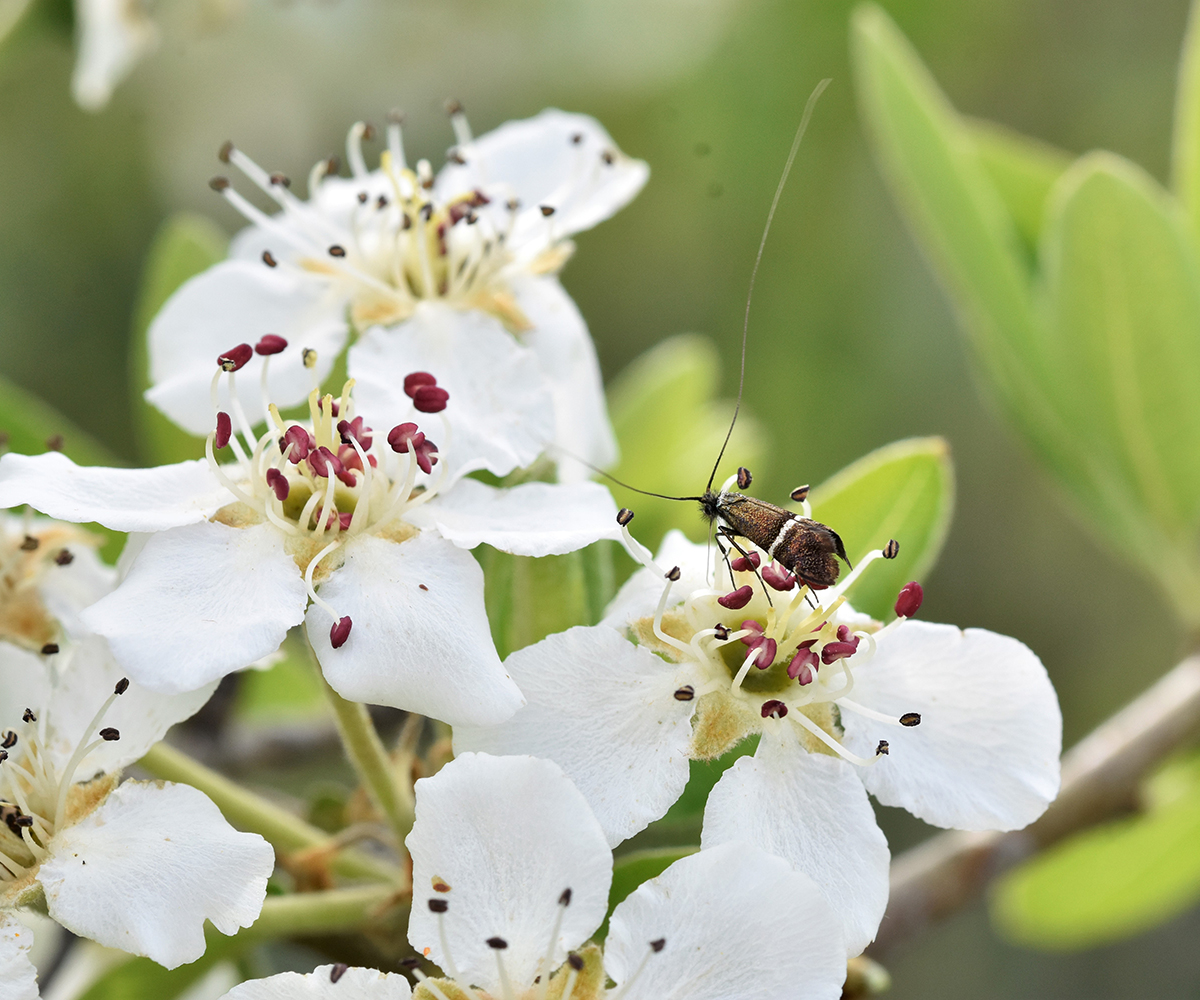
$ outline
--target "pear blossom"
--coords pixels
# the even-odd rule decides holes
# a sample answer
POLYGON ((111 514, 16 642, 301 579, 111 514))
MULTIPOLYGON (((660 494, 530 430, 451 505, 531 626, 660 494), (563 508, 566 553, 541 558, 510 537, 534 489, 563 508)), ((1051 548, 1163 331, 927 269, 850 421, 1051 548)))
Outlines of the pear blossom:
MULTIPOLYGON (((63 645, 55 653, 37 654, 0 642, 0 684, 5 694, 0 711, 0 910, 37 906, 73 933, 134 954, 146 956, 169 968, 197 959, 205 950, 203 929, 206 918, 227 935, 256 920, 274 863, 274 851, 261 836, 235 831, 205 794, 186 785, 120 780, 120 769, 140 758, 176 722, 193 715, 211 695, 214 684, 187 694, 163 696, 128 683, 101 637, 93 636, 63 645)), ((0 962, 21 962, 23 933, 7 917, 0 927, 0 962)))
MULTIPOLYGON (((751 844, 731 844, 683 858, 633 892, 613 911, 605 948, 587 942, 605 918, 612 875, 612 858, 605 835, 583 796, 555 764, 534 758, 463 754, 432 777, 416 782, 416 822, 406 842, 413 859, 414 898, 408 939, 420 956, 439 965, 444 975, 429 978, 416 961, 408 963, 418 981, 416 1000, 653 1000, 686 996, 690 1000, 778 1000, 833 1000, 840 995, 846 969, 839 922, 810 879, 751 844)), ((291 973, 240 985, 225 1000, 292 1000, 297 997, 407 1000, 407 982, 372 970, 325 966, 304 977, 291 973)))
MULTIPOLYGON (((307 202, 291 192, 289 178, 265 170, 230 143, 220 155, 281 207, 271 216, 251 204, 222 176, 212 184, 252 224, 234 239, 229 258, 187 282, 168 301, 149 329, 151 387, 146 398, 180 426, 199 435, 209 427, 208 360, 235 338, 252 340, 269 330, 310 351, 318 378, 327 376, 352 329, 360 338, 349 355, 350 374, 358 380, 360 408, 371 420, 390 425, 413 418, 410 399, 401 389, 405 373, 431 369, 458 403, 446 418, 461 452, 497 476, 528 465, 552 442, 596 465, 610 464, 616 455, 595 352, 582 317, 555 277, 574 249, 568 237, 607 218, 634 197, 649 176, 645 163, 624 156, 595 119, 552 109, 474 139, 461 109, 451 111, 457 142, 436 178, 427 160, 408 166, 399 116, 392 116, 378 169, 367 170, 361 146, 372 130, 360 121, 349 132, 346 150, 352 177, 339 177, 335 161, 320 161, 309 175, 307 202)), ((268 388, 283 407, 302 402, 311 383, 299 352, 272 364, 268 388)), ((244 381, 242 404, 252 407, 254 386, 244 381)), ((258 375, 257 359, 247 373, 258 375)))
MULTIPOLYGON (((524 700, 496 653, 485 612, 482 570, 468 550, 482 543, 522 555, 562 554, 613 534, 613 502, 607 490, 595 483, 565 485, 531 482, 503 490, 448 473, 441 449, 411 420, 379 434, 356 416, 350 381, 339 398, 310 392, 308 423, 284 422, 275 405, 262 401, 269 428, 256 437, 234 390, 232 416, 220 410, 207 443, 207 459, 150 469, 81 468, 56 452, 34 457, 9 454, 0 459, 0 507, 24 503, 59 517, 137 533, 122 583, 80 616, 86 626, 106 638, 129 677, 153 690, 173 694, 199 688, 276 650, 291 627, 304 623, 327 680, 345 698, 399 707, 452 722, 495 723, 511 715, 524 700), (233 454, 233 462, 217 464, 217 449, 233 454)), ((438 415, 456 405, 432 374, 417 371, 407 379, 430 432, 446 441, 451 429, 438 415)), ((222 355, 212 385, 234 376, 255 350, 242 344, 222 355)), ((286 355, 286 343, 277 337, 260 340, 258 350, 286 355)))
POLYGON ((72 93, 77 103, 87 111, 98 111, 107 104, 116 86, 128 75, 139 60, 155 48, 159 39, 158 30, 149 17, 142 0, 75 0, 75 12, 78 50, 72 81, 72 93))
POLYGON ((985 631, 909 620, 919 605, 919 584, 906 586, 897 603, 898 617, 886 627, 853 610, 845 593, 872 562, 897 550, 871 552, 839 586, 814 592, 752 545, 727 565, 675 531, 667 536, 656 561, 625 532, 628 545, 645 564, 618 593, 601 625, 570 629, 512 654, 505 663, 529 702, 507 722, 493 727, 454 727, 454 750, 536 754, 558 762, 592 804, 613 846, 663 815, 685 788, 691 759, 714 759, 750 736, 759 736, 758 748, 726 771, 708 798, 701 843, 704 848, 737 841, 755 843, 812 877, 843 917, 849 952, 856 954, 872 941, 887 900, 889 852, 867 797, 906 809, 932 825, 972 830, 1013 830, 1035 820, 1058 793, 1061 717, 1055 694, 1039 658, 1016 639, 985 631))

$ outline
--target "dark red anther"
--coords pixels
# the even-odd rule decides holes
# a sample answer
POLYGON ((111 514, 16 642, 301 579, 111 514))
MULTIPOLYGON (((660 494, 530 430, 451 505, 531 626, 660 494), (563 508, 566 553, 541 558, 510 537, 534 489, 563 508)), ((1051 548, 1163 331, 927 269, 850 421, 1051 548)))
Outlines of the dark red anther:
POLYGON ((403 385, 404 391, 411 399, 418 389, 424 386, 436 386, 437 382, 436 377, 430 373, 417 371, 409 374, 405 377, 403 385))
POLYGON ((764 582, 769 586, 778 591, 785 592, 794 588, 796 584, 796 576, 782 566, 772 563, 762 569, 760 574, 764 582))
POLYGON ((312 438, 306 429, 293 423, 285 432, 280 442, 280 449, 292 464, 298 464, 306 458, 314 445, 312 438))
POLYGON ((411 440, 419 443, 424 440, 424 435, 418 429, 417 423, 405 422, 392 428, 387 435, 389 446, 397 453, 405 454, 409 452, 409 447, 411 440))
POLYGON ((800 647, 787 667, 787 675, 793 680, 798 680, 802 687, 812 682, 814 673, 819 667, 819 658, 808 646, 812 643, 800 647))
POLYGON ((337 455, 346 470, 363 470, 363 464, 356 450, 350 444, 344 444, 338 447, 337 455))
POLYGON ((349 444, 351 438, 357 441, 365 451, 371 447, 373 440, 371 428, 364 426, 363 418, 359 416, 350 421, 340 420, 336 426, 343 443, 349 444))
POLYGON ((741 609, 749 603, 753 596, 753 588, 749 585, 745 585, 721 597, 717 598, 717 603, 728 609, 735 610, 741 609))
POLYGON ((910 618, 919 610, 923 600, 923 589, 919 583, 913 581, 905 585, 900 591, 894 609, 897 617, 910 618))
POLYGON ((347 640, 350 634, 352 626, 352 622, 350 616, 344 616, 336 621, 331 628, 330 633, 330 638, 331 646, 335 649, 340 648, 347 640))
POLYGON ((265 334, 254 347, 255 353, 264 356, 278 354, 285 350, 288 345, 287 339, 274 334, 265 334))
POLYGON ((849 627, 844 624, 838 626, 836 632, 837 640, 843 642, 847 642, 851 641, 851 633, 849 627))
POLYGON ((281 502, 287 499, 290 491, 290 487, 287 478, 277 468, 269 468, 266 474, 266 483, 274 492, 277 499, 281 502))
POLYGON ((435 413, 440 412, 446 408, 449 395, 448 391, 438 386, 425 385, 416 389, 412 395, 414 408, 423 413, 435 413))
POLYGON ((338 514, 338 521, 340 529, 344 531, 349 529, 353 516, 353 512, 343 512, 338 514))
POLYGON ((243 343, 218 356, 217 365, 226 372, 235 372, 241 368, 253 358, 254 351, 249 344, 243 343))
POLYGON ((758 652, 752 664, 758 669, 764 670, 770 667, 774 662, 777 652, 777 643, 775 639, 767 638, 763 638, 757 646, 758 652))
POLYGON ((779 700, 772 699, 764 702, 761 708, 761 714, 762 718, 769 718, 782 719, 787 715, 788 711, 786 704, 779 700))
POLYGON ((756 620, 745 620, 740 624, 740 629, 748 631, 750 634, 743 636, 740 640, 744 645, 751 646, 759 642, 764 631, 764 627, 756 620))
POLYGON ((418 466, 427 475, 431 473, 433 465, 438 462, 437 445, 433 442, 426 439, 415 445, 414 452, 418 466))
POLYGON ((331 474, 349 486, 354 486, 356 481, 345 469, 339 458, 326 447, 322 446, 310 452, 307 458, 309 467, 314 474, 320 477, 329 478, 331 474))
POLYGON ((731 561, 731 566, 734 571, 743 572, 759 568, 761 561, 760 553, 752 552, 747 556, 740 556, 731 561))
POLYGON ((232 430, 231 419, 228 413, 222 411, 218 411, 216 421, 216 426, 214 438, 214 444, 217 449, 222 449, 228 445, 232 434, 232 430))
POLYGON ((856 652, 858 644, 858 637, 854 637, 854 641, 826 643, 821 652, 821 661, 827 665, 844 658, 851 656, 856 652))
MULTIPOLYGON (((330 408, 332 416, 337 417, 339 414, 340 406, 337 400, 330 399, 330 408)), ((324 405, 325 399, 322 397, 317 399, 317 406, 318 412, 324 412, 324 405)))

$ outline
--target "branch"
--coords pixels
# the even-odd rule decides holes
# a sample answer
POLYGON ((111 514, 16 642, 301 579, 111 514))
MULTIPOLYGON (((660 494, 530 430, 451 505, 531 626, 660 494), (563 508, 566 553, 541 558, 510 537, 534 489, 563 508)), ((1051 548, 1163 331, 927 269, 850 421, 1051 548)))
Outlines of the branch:
POLYGON ((1042 817, 1023 830, 1006 833, 947 831, 900 855, 892 864, 890 900, 877 937, 867 952, 876 958, 920 933, 929 925, 973 901, 993 878, 1030 856, 1075 833, 1137 807, 1138 788, 1147 774, 1200 731, 1200 654, 1183 661, 1138 698, 1100 726, 1063 756, 1061 794, 1042 817))

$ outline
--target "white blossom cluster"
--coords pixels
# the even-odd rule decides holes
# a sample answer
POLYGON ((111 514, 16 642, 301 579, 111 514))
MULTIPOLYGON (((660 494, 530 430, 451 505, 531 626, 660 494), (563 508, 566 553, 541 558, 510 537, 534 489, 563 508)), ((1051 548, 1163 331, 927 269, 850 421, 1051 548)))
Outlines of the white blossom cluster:
POLYGON ((1031 823, 1056 795, 1062 719, 1039 659, 1016 639, 913 621, 920 591, 906 588, 888 625, 853 611, 845 592, 880 552, 831 589, 810 588, 749 542, 731 564, 673 533, 655 560, 631 538, 607 489, 587 477, 617 458, 594 349, 580 314, 556 278, 572 251, 571 237, 623 208, 647 181, 648 167, 624 155, 594 119, 552 110, 477 138, 456 109, 456 142, 442 171, 406 158, 400 121, 390 122, 379 166, 366 166, 361 122, 347 137, 348 177, 323 161, 310 174, 306 201, 231 144, 221 154, 242 180, 218 177, 213 186, 248 218, 227 259, 179 287, 150 326, 151 402, 183 429, 206 437, 207 458, 149 469, 80 467, 60 453, 0 458, 0 507, 13 508, 0 539, 0 811, 0 998, 22 1000, 39 995, 20 908, 39 909, 76 934, 174 968, 204 953, 203 921, 230 935, 257 919, 276 857, 263 837, 234 830, 204 793, 183 784, 120 781, 120 771, 206 702, 220 679, 275 651, 292 628, 303 626, 327 684, 344 699, 405 709, 452 725, 455 760, 415 785, 410 944, 443 975, 385 973, 336 965, 239 985, 230 1000, 301 996, 497 1000, 838 997, 848 961, 872 941, 886 905, 889 852, 867 794, 942 827, 1007 830, 1031 823), (568 553, 602 539, 620 539, 642 563, 596 626, 574 628, 499 659, 487 618, 477 545, 528 557, 568 553), (759 747, 726 771, 707 801, 701 847, 637 889, 610 914, 604 948, 588 943, 607 916, 615 847, 663 815, 685 788, 690 761, 716 758, 750 736, 759 747), (102 565, 80 523, 130 533, 117 569, 102 565), (537 462, 555 480, 489 485, 537 462), (254 186, 279 206, 268 215, 237 189, 254 186), (349 378, 330 392, 324 386, 344 351, 349 378))

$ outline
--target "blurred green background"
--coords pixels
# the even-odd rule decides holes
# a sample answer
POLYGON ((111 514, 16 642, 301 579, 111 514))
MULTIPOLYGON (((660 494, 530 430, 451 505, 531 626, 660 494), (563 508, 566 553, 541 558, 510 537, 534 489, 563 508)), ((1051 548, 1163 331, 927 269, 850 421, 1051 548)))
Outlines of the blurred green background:
MULTIPOLYGON (((143 256, 161 219, 182 208, 204 211, 232 232, 240 220, 207 189, 221 142, 231 138, 267 167, 301 179, 315 159, 341 150, 346 127, 357 118, 379 121, 395 105, 408 110, 407 147, 438 162, 453 137, 440 107, 450 94, 462 100, 477 133, 552 104, 597 115, 626 152, 650 161, 653 177, 642 195, 615 219, 584 235, 563 279, 591 325, 607 378, 668 334, 694 330, 716 339, 726 363, 724 392, 733 393, 744 293, 766 210, 806 97, 820 78, 831 76, 782 201, 759 277, 748 355, 748 405, 769 433, 768 460, 755 470, 759 496, 780 501, 799 483, 816 483, 874 447, 902 437, 940 433, 951 441, 958 473, 958 507, 943 558, 928 582, 923 617, 1015 634, 1041 654, 1061 695, 1068 745, 1172 665, 1188 645, 1157 595, 1085 535, 979 393, 945 302, 896 214, 868 154, 854 104, 847 54, 849 3, 796 0, 280 0, 177 0, 156 10, 164 41, 98 116, 77 110, 67 93, 73 53, 66 33, 21 37, 0 56, 0 373, 46 397, 121 455, 134 459, 127 378, 129 329, 143 256)), ((1165 180, 1176 61, 1187 11, 1185 0, 892 0, 884 3, 960 110, 1001 122, 1077 154, 1095 146, 1116 150, 1165 180)), ((927 935, 891 962, 896 997, 1194 997, 1200 994, 1199 913, 1122 944, 1068 957, 1021 951, 995 939, 980 905, 927 935)), ((894 849, 916 843, 927 829, 898 811, 881 810, 894 849)))

